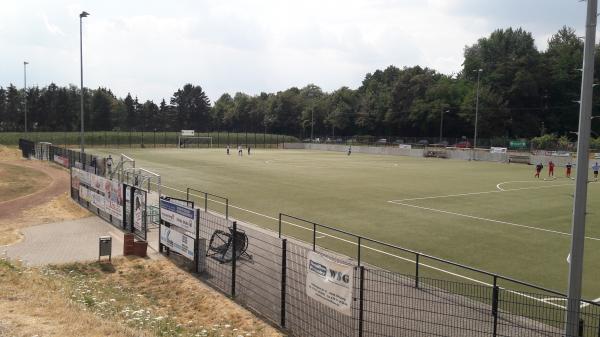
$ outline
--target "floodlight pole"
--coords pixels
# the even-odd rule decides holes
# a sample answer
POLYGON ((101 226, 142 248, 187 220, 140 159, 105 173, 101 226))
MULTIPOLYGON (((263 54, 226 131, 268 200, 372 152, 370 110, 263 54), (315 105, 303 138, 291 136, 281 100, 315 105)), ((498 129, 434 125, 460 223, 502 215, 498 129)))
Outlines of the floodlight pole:
POLYGON ((26 134, 28 132, 27 115, 27 90, 26 71, 26 65, 29 63, 25 61, 23 62, 24 66, 24 130, 26 134))
POLYGON ((474 136, 473 149, 474 151, 477 145, 477 137, 478 117, 479 100, 480 84, 480 75, 483 70, 484 69, 479 68, 478 70, 474 70, 477 72, 477 79, 476 100, 476 110, 475 119, 474 136))
POLYGON ((597 16, 597 0, 587 0, 586 31, 584 50, 579 123, 577 154, 577 168, 576 185, 573 204, 572 231, 567 302, 565 333, 566 337, 578 337, 578 332, 580 313, 580 304, 582 288, 583 260, 585 236, 586 205, 587 201, 588 167, 589 162, 588 158, 591 126, 592 95, 593 87, 595 39, 597 16))
POLYGON ((84 11, 79 15, 80 21, 80 88, 81 92, 80 97, 80 121, 81 119, 80 141, 81 153, 84 153, 84 98, 83 75, 83 65, 82 42, 82 19, 90 14, 84 11))
POLYGON ((441 110, 440 128, 440 135, 439 140, 440 144, 441 144, 443 136, 443 119, 444 113, 448 113, 450 111, 448 110, 444 111, 444 109, 441 110))
POLYGON ((310 138, 311 140, 311 144, 313 141, 313 136, 314 120, 314 107, 312 107, 311 112, 311 134, 310 138))

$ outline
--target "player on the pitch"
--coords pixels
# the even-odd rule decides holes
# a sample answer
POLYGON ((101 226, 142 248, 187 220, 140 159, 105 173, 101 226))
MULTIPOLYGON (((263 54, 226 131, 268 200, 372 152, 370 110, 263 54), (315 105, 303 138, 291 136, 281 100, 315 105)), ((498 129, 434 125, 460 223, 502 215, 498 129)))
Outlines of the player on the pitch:
POLYGON ((543 166, 541 162, 536 165, 536 172, 534 176, 535 177, 539 178, 540 177, 540 173, 543 168, 543 166))
POLYGON ((592 167, 593 172, 594 176, 594 180, 597 181, 598 179, 598 173, 600 169, 600 164, 599 166, 598 162, 595 162, 595 163, 592 167))
POLYGON ((238 148, 238 156, 243 156, 243 150, 241 145, 239 145, 238 148))
POLYGON ((571 175, 572 165, 569 161, 566 166, 566 176, 567 178, 571 178, 571 175))
POLYGON ((352 150, 351 146, 349 146, 347 151, 347 155, 350 156, 352 151, 352 150))
POLYGON ((226 150, 227 155, 230 155, 230 147, 228 144, 226 150))
POLYGON ((551 161, 549 161, 548 166, 548 177, 552 177, 553 179, 554 175, 554 170, 555 164, 551 161))

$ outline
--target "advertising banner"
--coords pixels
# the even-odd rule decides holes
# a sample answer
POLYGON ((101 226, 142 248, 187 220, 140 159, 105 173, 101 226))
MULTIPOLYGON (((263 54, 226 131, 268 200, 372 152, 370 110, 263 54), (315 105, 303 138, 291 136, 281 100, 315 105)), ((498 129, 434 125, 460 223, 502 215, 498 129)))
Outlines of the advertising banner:
POLYGON ((499 147, 491 147, 490 149, 490 153, 505 153, 507 152, 507 148, 499 147))
POLYGON ((412 146, 409 144, 399 144, 399 148, 402 149, 411 150, 412 146))
POLYGON ((185 257, 191 260, 194 260, 194 239, 186 235, 166 226, 160 225, 160 243, 172 250, 183 255, 185 257))
POLYGON ((65 157, 56 155, 55 154, 53 160, 63 166, 68 168, 69 166, 69 159, 65 157))
POLYGON ((72 178, 71 183, 71 187, 75 189, 79 190, 80 184, 80 179, 79 170, 75 168, 72 168, 71 175, 72 178))
POLYGON ((145 224, 144 217, 146 207, 145 192, 141 190, 136 189, 134 193, 134 221, 133 225, 136 230, 143 232, 145 228, 145 224))
POLYGON ((352 312, 354 272, 354 266, 342 264, 330 260, 318 253, 310 251, 307 257, 306 293, 310 297, 326 306, 346 315, 352 316, 352 312))
POLYGON ((160 212, 161 220, 168 222, 189 232, 192 236, 196 237, 196 212, 194 208, 184 206, 168 200, 162 199, 160 201, 160 212))
POLYGON ((79 189, 79 193, 80 199, 90 202, 92 201, 92 192, 84 186, 80 184, 79 189))

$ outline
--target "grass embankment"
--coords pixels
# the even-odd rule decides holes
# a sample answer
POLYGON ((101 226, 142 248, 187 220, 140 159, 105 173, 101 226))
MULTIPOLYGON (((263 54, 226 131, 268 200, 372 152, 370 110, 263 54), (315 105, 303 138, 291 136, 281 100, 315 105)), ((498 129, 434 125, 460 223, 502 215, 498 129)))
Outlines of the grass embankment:
POLYGON ((167 261, 156 261, 138 258, 121 258, 113 260, 113 265, 105 263, 71 264, 38 268, 25 268, 0 258, 0 336, 222 336, 280 336, 275 330, 260 322, 249 313, 221 295, 211 291, 190 275, 180 270, 167 261))

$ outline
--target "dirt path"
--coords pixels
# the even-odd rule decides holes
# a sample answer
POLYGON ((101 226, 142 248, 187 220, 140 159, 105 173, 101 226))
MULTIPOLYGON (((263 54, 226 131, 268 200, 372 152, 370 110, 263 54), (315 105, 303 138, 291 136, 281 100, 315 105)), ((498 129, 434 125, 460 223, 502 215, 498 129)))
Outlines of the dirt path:
MULTIPOLYGON (((23 238, 21 230, 29 226, 83 218, 91 215, 88 211, 80 207, 72 201, 69 194, 70 178, 67 170, 56 165, 36 160, 26 160, 21 158, 19 150, 0 145, 0 163, 30 169, 44 174, 44 184, 37 190, 32 193, 13 199, 0 202, 0 246, 16 243, 23 238)), ((0 175, 0 184, 3 179, 10 179, 10 177, 0 175)))
POLYGON ((23 211, 27 210, 46 203, 59 196, 69 191, 70 181, 68 171, 40 161, 14 160, 1 161, 4 164, 25 167, 38 171, 46 175, 50 178, 50 183, 44 187, 30 194, 2 202, 0 202, 0 221, 3 221, 19 217, 23 211))

